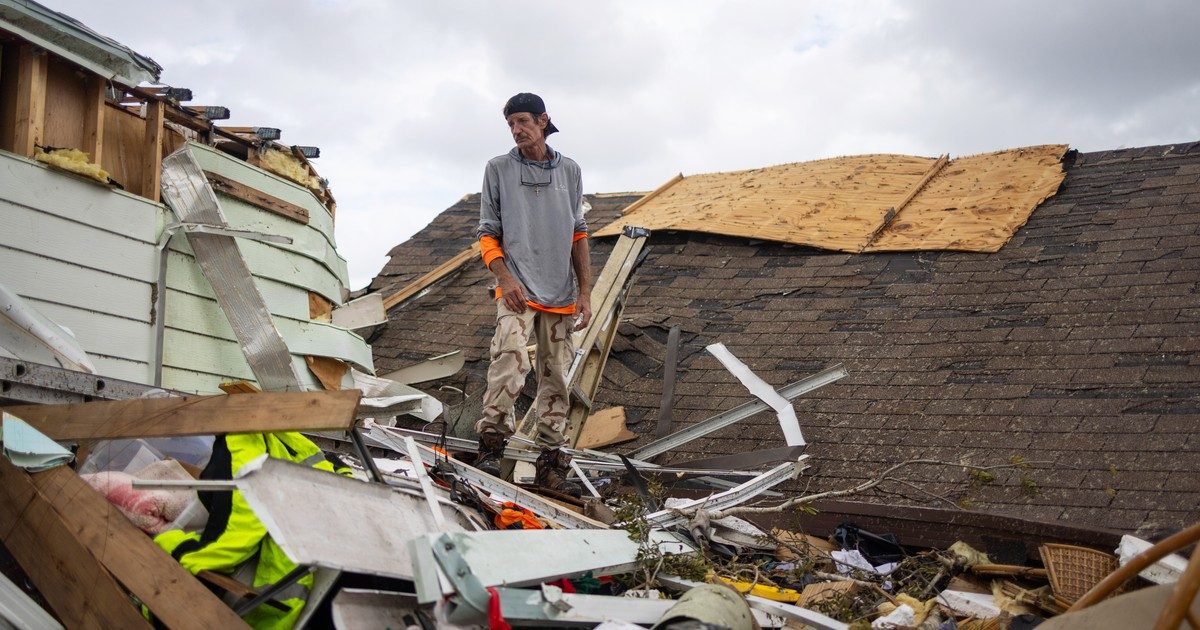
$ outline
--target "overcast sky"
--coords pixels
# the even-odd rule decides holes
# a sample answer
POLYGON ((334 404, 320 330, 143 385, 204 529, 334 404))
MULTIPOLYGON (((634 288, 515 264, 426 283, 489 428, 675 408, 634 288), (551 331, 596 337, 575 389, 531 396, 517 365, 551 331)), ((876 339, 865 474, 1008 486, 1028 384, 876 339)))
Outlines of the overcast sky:
POLYGON ((855 2, 739 1, 516 2, 276 0, 209 3, 162 0, 40 0, 161 63, 163 83, 193 89, 196 104, 225 105, 233 111, 231 124, 279 127, 287 144, 319 145, 323 153, 316 166, 330 181, 338 203, 338 250, 349 260, 352 289, 364 287, 386 262, 386 253, 467 193, 478 191, 485 161, 512 147, 500 110, 507 97, 522 90, 541 93, 560 132, 550 143, 582 164, 585 192, 651 190, 675 174, 723 171, 846 155, 885 152, 956 156, 1032 144, 1067 143, 1082 151, 1200 141, 1200 2, 1087 0, 855 2))

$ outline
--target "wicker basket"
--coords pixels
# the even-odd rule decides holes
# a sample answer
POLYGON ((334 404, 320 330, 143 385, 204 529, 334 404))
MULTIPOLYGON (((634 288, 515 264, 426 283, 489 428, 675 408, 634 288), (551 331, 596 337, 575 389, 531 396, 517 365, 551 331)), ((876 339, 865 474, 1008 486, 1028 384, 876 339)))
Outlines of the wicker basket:
POLYGON ((1040 546, 1040 555, 1048 573, 1050 583, 1056 598, 1068 605, 1072 604, 1119 567, 1118 559, 1114 555, 1089 548, 1069 545, 1048 543, 1040 546))

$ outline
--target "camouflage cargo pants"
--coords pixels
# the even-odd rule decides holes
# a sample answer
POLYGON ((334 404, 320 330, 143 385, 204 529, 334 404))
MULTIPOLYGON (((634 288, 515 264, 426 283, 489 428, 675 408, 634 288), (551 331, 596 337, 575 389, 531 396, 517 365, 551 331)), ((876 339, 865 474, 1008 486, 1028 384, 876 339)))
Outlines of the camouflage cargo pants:
POLYGON ((538 385, 533 410, 537 423, 536 441, 543 446, 556 446, 566 442, 564 431, 569 408, 567 374, 574 355, 570 337, 572 316, 542 312, 527 308, 524 313, 516 313, 508 309, 502 300, 497 300, 497 320, 495 333, 491 343, 487 390, 484 395, 482 416, 475 426, 477 433, 497 432, 509 437, 515 430, 514 404, 524 385, 531 367, 527 347, 531 337, 536 338, 536 374, 538 385))

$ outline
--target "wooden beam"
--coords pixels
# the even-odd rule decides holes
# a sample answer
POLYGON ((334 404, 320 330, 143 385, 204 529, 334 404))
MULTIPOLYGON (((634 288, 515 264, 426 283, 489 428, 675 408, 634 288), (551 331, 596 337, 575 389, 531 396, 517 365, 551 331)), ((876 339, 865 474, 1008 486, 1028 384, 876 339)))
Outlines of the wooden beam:
POLYGON ((353 427, 361 390, 351 389, 338 392, 321 391, 307 392, 265 392, 250 396, 232 395, 194 396, 95 402, 60 405, 28 405, 4 408, 54 440, 114 439, 119 438, 179 436, 246 432, 347 430, 353 427))
POLYGON ((208 171, 203 171, 215 191, 231 196, 254 206, 294 221, 305 224, 309 223, 309 213, 307 209, 252 188, 222 175, 208 171))
MULTIPOLYGON (((68 628, 151 628, 149 624, 139 613, 118 583, 92 554, 34 485, 29 475, 13 465, 5 457, 0 457, 0 539, 47 601, 60 621, 68 628)), ((139 532, 144 541, 151 541, 139 532)))
POLYGON ((678 174, 654 190, 635 201, 628 206, 621 210, 621 214, 625 215, 635 210, 660 194, 675 184, 684 179, 683 173, 678 174))
POLYGON ((17 93, 14 152, 29 157, 35 155, 36 145, 42 144, 45 124, 46 88, 48 72, 48 61, 46 52, 30 44, 22 44, 19 49, 18 56, 17 93))
POLYGON ((160 200, 160 188, 162 165, 162 145, 164 114, 164 102, 155 100, 146 102, 145 130, 143 144, 143 170, 141 195, 155 202, 160 200))
POLYGON ((469 247, 447 261, 390 296, 384 299, 384 310, 389 310, 405 301, 457 269, 467 262, 472 260, 479 255, 480 244, 476 242, 469 247))
MULTIPOLYGON (((56 468, 29 476, 39 495, 48 503, 80 544, 169 628, 245 628, 245 623, 232 610, 135 526, 117 509, 69 468, 61 466, 56 468)), ((127 603, 127 607, 136 613, 136 608, 127 603)))
POLYGON ((84 115, 83 144, 81 150, 87 153, 93 163, 100 165, 103 157, 105 108, 107 85, 107 81, 99 75, 89 77, 87 86, 84 115))

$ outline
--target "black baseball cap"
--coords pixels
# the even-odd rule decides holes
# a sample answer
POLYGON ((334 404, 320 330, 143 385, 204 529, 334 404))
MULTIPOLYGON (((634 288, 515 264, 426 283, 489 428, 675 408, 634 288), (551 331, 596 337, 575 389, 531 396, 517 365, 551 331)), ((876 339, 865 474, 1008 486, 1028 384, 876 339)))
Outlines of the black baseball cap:
MULTIPOLYGON (((529 113, 538 116, 546 112, 546 108, 543 99, 538 95, 531 93, 519 93, 510 98, 506 103, 503 110, 503 114, 506 119, 513 114, 523 112, 529 113)), ((547 136, 559 131, 557 127, 550 120, 543 135, 547 136)))

